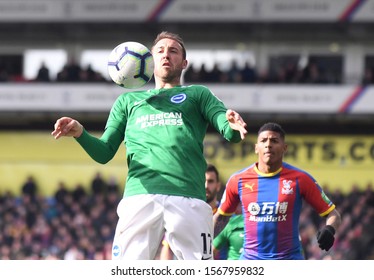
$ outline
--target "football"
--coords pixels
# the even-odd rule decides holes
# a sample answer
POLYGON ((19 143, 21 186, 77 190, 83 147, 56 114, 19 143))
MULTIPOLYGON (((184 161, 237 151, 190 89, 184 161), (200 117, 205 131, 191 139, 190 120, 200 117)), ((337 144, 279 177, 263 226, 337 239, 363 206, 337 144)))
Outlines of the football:
POLYGON ((153 57, 149 49, 141 43, 128 41, 120 44, 113 49, 110 54, 108 60, 108 70, 110 78, 118 85, 125 88, 132 89, 140 88, 150 81, 153 75, 154 65, 153 57))

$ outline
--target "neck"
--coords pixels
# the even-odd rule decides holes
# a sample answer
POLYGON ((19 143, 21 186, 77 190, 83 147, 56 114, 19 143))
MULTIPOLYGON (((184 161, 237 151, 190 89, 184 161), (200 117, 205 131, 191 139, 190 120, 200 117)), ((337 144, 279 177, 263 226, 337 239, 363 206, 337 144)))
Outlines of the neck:
POLYGON ((282 167, 282 163, 278 164, 271 165, 259 162, 257 165, 258 170, 262 173, 263 173, 267 174, 276 172, 280 168, 282 167))
POLYGON ((181 84, 180 79, 166 80, 164 80, 160 78, 156 79, 155 77, 155 89, 170 88, 171 88, 182 85, 181 84))
POLYGON ((213 200, 209 203, 209 204, 213 210, 217 208, 217 200, 215 199, 213 200))
POLYGON ((159 84, 161 83, 156 83, 155 88, 156 89, 161 89, 166 88, 164 89, 172 88, 177 86, 181 86, 180 85, 179 83, 165 83, 159 84))

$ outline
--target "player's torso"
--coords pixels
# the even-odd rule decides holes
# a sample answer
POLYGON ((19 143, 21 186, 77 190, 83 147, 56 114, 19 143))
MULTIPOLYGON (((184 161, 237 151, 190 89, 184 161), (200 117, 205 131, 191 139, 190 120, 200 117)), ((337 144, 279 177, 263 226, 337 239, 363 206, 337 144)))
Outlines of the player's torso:
POLYGON ((196 140, 200 141, 204 136, 207 125, 207 121, 203 117, 199 104, 199 95, 194 88, 186 87, 177 87, 170 89, 165 89, 151 90, 138 95, 133 94, 127 104, 127 119, 126 140, 132 141, 142 136, 142 141, 155 141, 158 143, 162 140, 166 146, 169 142, 171 146, 181 141, 196 140))
POLYGON ((301 199, 298 187, 298 182, 297 178, 290 176, 285 176, 281 174, 271 177, 263 177, 256 175, 249 177, 243 177, 240 189, 242 202, 244 206, 244 210, 247 217, 250 221, 261 223, 270 223, 275 222, 284 223, 292 217, 298 209, 301 199))
POLYGON ((243 214, 246 221, 245 233, 246 235, 246 242, 245 246, 248 250, 250 254, 259 255, 270 256, 274 255, 279 256, 283 254, 292 254, 298 251, 300 245, 298 239, 298 221, 302 204, 302 199, 300 194, 298 173, 286 171, 272 176, 262 176, 254 172, 250 172, 244 175, 241 179, 241 183, 238 187, 243 206, 243 214))
POLYGON ((203 155, 203 141, 208 123, 205 119, 200 104, 200 92, 193 87, 177 87, 170 89, 151 90, 126 96, 124 113, 126 117, 125 144, 129 167, 129 171, 126 186, 125 195, 130 195, 142 193, 153 193, 188 196, 205 199, 204 176, 206 165, 203 155))

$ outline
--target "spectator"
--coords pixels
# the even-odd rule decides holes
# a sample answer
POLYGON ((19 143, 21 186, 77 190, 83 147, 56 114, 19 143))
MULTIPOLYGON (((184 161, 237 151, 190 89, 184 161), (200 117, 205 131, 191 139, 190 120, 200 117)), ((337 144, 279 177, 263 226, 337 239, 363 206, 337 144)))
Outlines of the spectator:
POLYGON ((66 82, 79 82, 80 80, 81 67, 80 66, 76 61, 74 58, 70 58, 67 65, 66 64, 67 78, 66 82))
POLYGON ((231 83, 242 83, 242 73, 238 66, 238 64, 236 60, 232 60, 231 65, 231 66, 227 72, 228 78, 228 82, 231 83))
POLYGON ((63 181, 59 181, 58 184, 57 189, 54 196, 55 201, 60 204, 64 204, 67 196, 71 195, 70 194, 67 189, 65 183, 63 181))
POLYGON ((38 187, 33 176, 28 176, 25 183, 23 184, 22 189, 22 194, 28 196, 30 196, 31 199, 34 200, 36 196, 38 187))
POLYGON ((256 73, 255 69, 251 66, 249 62, 247 61, 242 69, 240 74, 242 78, 242 82, 245 83, 253 83, 256 81, 257 77, 256 78, 256 73))
POLYGON ((106 183, 102 176, 103 175, 99 172, 97 172, 91 183, 91 189, 93 193, 94 194, 98 195, 99 194, 104 194, 104 193, 106 190, 106 183))
POLYGON ((50 80, 50 75, 49 70, 44 62, 43 61, 38 71, 35 81, 42 82, 49 82, 50 80))

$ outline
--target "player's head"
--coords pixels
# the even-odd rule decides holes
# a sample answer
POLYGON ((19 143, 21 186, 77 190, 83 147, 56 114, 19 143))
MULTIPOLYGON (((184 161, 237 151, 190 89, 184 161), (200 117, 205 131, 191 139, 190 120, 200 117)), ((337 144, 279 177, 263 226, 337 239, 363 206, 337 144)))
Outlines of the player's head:
POLYGON ((284 130, 279 124, 271 122, 268 122, 261 126, 258 132, 258 136, 259 135, 264 131, 270 131, 277 132, 282 139, 285 140, 285 136, 286 134, 284 130))
POLYGON ((259 129, 258 133, 257 142, 255 146, 255 152, 258 156, 259 164, 273 167, 277 169, 281 167, 284 153, 287 151, 287 145, 285 142, 285 132, 279 124, 275 123, 266 123, 259 129))
POLYGON ((209 204, 213 201, 217 200, 217 195, 220 190, 221 186, 220 180, 219 177, 219 173, 217 169, 214 165, 210 164, 208 164, 205 174, 205 178, 206 178, 205 182, 206 196, 206 200, 209 204))
POLYGON ((166 31, 162 31, 162 32, 158 34, 153 43, 152 49, 153 48, 157 45, 157 43, 160 41, 164 39, 170 39, 176 41, 179 45, 182 51, 183 59, 186 59, 186 51, 183 39, 177 34, 166 31))
POLYGON ((158 82, 174 84, 180 84, 181 75, 183 70, 187 68, 188 62, 186 59, 186 52, 183 41, 179 35, 165 31, 162 31, 156 38, 152 47, 152 53, 154 61, 154 77, 157 85, 158 82))

